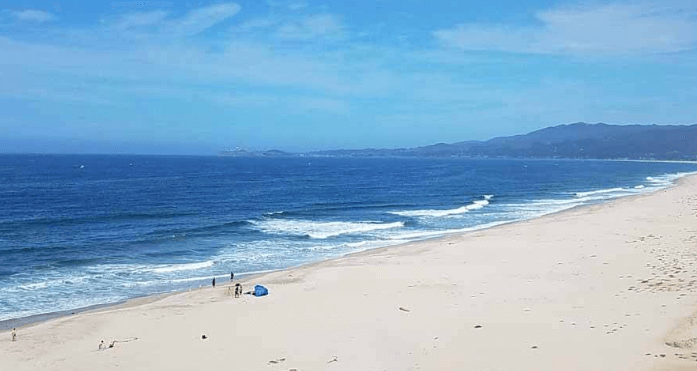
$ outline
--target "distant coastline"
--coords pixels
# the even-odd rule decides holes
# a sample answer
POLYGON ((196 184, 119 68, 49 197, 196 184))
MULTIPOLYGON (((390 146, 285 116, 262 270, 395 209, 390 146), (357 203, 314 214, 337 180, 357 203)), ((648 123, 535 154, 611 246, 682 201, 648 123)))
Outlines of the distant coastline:
POLYGON ((293 153, 276 150, 254 151, 240 148, 220 152, 219 156, 240 157, 327 157, 350 158, 407 158, 424 157, 431 158, 504 159, 566 159, 583 160, 588 159, 630 161, 683 161, 692 163, 697 161, 697 126, 619 125, 575 123, 550 127, 521 135, 494 138, 486 141, 466 141, 449 144, 443 143, 413 148, 383 149, 343 149, 316 151, 301 153, 293 153))
POLYGON ((278 151, 248 151, 244 153, 233 153, 226 151, 220 151, 216 156, 221 157, 254 158, 362 158, 399 159, 422 158, 447 159, 447 158, 458 159, 475 159, 484 160, 488 159, 495 160, 521 160, 536 161, 561 160, 584 161, 613 161, 617 162, 678 163, 693 164, 697 163, 697 159, 691 160, 677 159, 673 160, 669 159, 643 158, 636 159, 628 158, 585 158, 557 157, 511 157, 463 156, 423 156, 389 155, 356 154, 346 155, 321 155, 313 153, 297 153, 278 151), (282 154, 272 154, 268 152, 279 152, 282 154))

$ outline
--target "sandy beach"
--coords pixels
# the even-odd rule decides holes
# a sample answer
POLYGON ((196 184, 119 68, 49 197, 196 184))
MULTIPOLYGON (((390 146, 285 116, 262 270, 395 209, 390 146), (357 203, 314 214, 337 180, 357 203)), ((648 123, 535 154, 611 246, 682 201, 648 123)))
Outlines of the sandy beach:
POLYGON ((647 195, 635 196, 475 232, 354 254, 338 259, 258 276, 242 282, 247 292, 257 283, 267 286, 271 295, 258 298, 247 295, 235 299, 224 285, 73 315, 18 329, 18 340, 11 343, 9 331, 0 333, 0 370, 11 370, 377 370, 697 370, 697 327, 695 323, 697 292, 697 176, 681 179, 676 186, 647 195), (117 341, 112 349, 98 350, 99 341, 117 341))

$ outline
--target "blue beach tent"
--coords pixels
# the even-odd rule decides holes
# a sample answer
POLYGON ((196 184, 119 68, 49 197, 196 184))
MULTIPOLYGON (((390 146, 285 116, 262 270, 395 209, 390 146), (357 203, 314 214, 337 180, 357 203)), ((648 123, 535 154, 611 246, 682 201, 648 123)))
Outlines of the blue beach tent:
POLYGON ((265 287, 260 285, 256 285, 254 288, 254 295, 258 297, 260 296, 264 296, 268 294, 268 289, 265 287))

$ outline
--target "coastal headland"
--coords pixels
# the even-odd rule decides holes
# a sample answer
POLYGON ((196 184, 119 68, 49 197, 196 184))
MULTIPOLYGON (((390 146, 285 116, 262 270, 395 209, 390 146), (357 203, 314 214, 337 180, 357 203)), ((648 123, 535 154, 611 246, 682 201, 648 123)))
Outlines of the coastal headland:
POLYGON ((18 339, 12 343, 9 331, 0 333, 0 370, 367 370, 697 370, 697 176, 680 179, 675 186, 649 194, 628 197, 475 232, 362 252, 336 259, 241 280, 246 292, 258 283, 270 288, 268 297, 230 296, 229 284, 174 294, 155 300, 134 300, 127 304, 70 315, 17 329, 18 339), (114 348, 97 349, 102 340, 114 348))

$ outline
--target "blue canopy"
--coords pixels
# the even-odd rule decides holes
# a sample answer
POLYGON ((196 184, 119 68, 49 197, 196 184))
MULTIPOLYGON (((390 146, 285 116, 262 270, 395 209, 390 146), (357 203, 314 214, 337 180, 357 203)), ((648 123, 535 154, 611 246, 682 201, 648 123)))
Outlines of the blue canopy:
POLYGON ((259 296, 264 296, 268 294, 268 289, 265 287, 261 285, 256 285, 254 288, 254 295, 258 297, 259 296))

